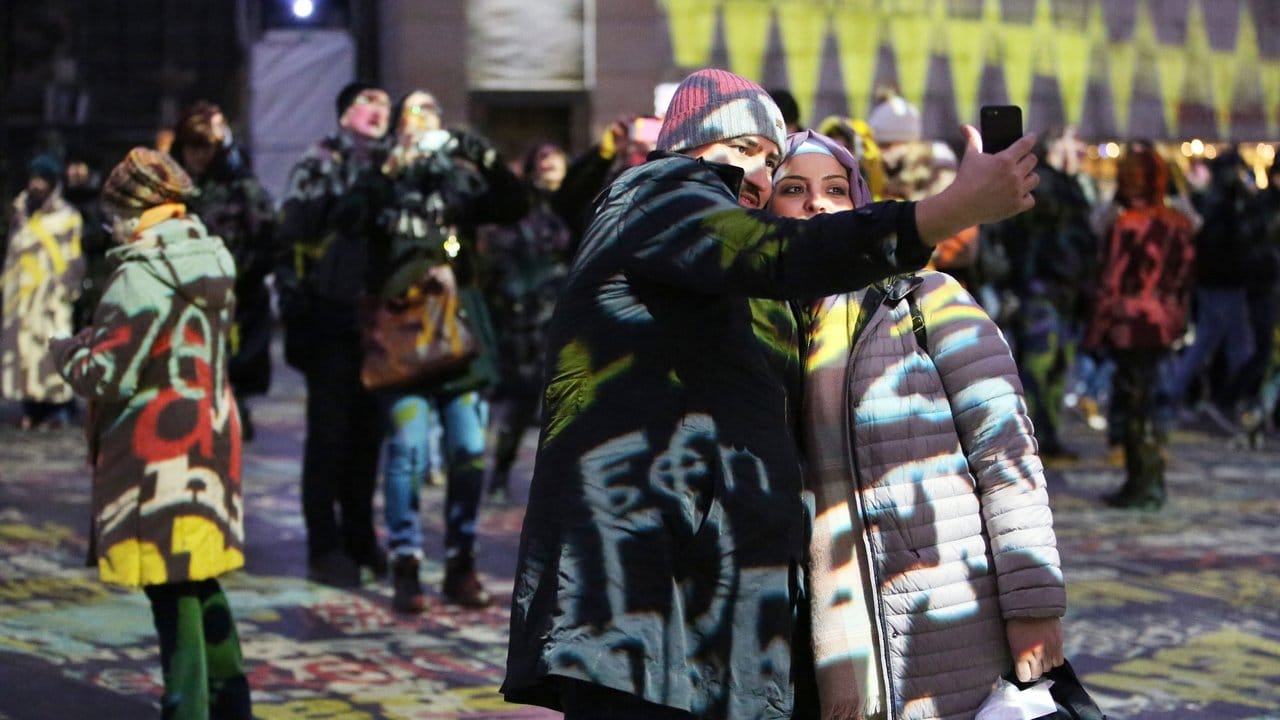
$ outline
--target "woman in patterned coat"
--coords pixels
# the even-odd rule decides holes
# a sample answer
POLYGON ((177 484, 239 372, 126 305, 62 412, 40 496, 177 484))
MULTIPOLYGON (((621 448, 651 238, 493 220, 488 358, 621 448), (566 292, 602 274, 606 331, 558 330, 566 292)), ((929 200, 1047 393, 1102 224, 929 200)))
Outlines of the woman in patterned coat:
MULTIPOLYGON (((1065 609, 1065 596, 1042 469, 1014 361, 995 324, 955 279, 935 271, 892 275, 861 290, 816 302, 810 332, 802 419, 807 459, 806 486, 815 493, 817 515, 811 545, 812 632, 822 718, 972 719, 999 677, 1015 668, 1022 681, 1036 677, 1062 661, 1060 618, 1065 609)), ((777 173, 771 209, 780 215, 805 219, 858 206, 870 199, 849 151, 824 136, 803 132, 790 136, 789 151, 777 173)))
POLYGON ((72 333, 73 304, 78 294, 85 267, 80 244, 82 220, 78 211, 63 199, 59 191, 60 165, 52 156, 40 155, 29 164, 27 186, 12 205, 11 230, 0 285, 3 289, 3 329, 0 333, 0 396, 23 401, 22 428, 27 429, 43 424, 52 427, 66 423, 74 393, 57 372, 47 346, 49 338, 72 333))
POLYGON ((52 348, 65 379, 91 403, 88 433, 94 470, 91 556, 104 583, 143 588, 150 600, 159 637, 165 689, 162 705, 164 718, 251 718, 250 701, 237 635, 227 602, 216 578, 244 564, 239 420, 226 369, 227 336, 234 316, 234 261, 218 238, 208 235, 199 219, 188 214, 182 202, 192 192, 191 180, 169 156, 137 147, 111 172, 101 198, 120 246, 108 253, 115 265, 91 324, 72 338, 54 339, 52 348))

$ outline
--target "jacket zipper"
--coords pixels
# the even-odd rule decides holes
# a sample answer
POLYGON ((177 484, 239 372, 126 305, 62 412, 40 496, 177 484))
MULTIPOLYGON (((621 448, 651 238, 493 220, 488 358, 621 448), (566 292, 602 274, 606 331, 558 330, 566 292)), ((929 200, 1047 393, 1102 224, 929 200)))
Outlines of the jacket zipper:
MULTIPOLYGON (((861 494, 862 482, 854 449, 857 433, 852 414, 852 400, 851 396, 854 360, 858 346, 863 340, 867 331, 881 314, 881 308, 889 307, 882 302, 875 306, 874 314, 863 323, 861 330, 850 345, 844 380, 843 410, 844 422, 848 430, 845 443, 846 460, 852 473, 854 508, 862 522, 863 533, 861 538, 867 557, 867 569, 871 580, 872 604, 868 607, 873 613, 878 627, 881 665, 882 699, 886 720, 894 720, 896 716, 896 707, 893 684, 889 670, 888 629, 881 610, 881 599, 879 589, 879 576, 867 531, 868 525, 861 494)), ((849 294, 845 303, 852 306, 853 295, 849 294)), ((859 313, 863 308, 859 304, 859 313)))

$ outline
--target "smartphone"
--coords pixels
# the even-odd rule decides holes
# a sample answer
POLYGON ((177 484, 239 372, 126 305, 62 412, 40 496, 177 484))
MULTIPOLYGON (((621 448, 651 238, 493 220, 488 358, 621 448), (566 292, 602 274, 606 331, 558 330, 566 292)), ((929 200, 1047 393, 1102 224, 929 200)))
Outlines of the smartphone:
POLYGON ((983 149, 985 153, 997 153, 1009 147, 1023 135, 1021 109, 1015 105, 991 105, 980 108, 980 131, 983 141, 983 149))
POLYGON ((631 136, 633 140, 645 143, 652 145, 656 144, 662 125, 662 119, 651 116, 642 116, 634 119, 631 136))

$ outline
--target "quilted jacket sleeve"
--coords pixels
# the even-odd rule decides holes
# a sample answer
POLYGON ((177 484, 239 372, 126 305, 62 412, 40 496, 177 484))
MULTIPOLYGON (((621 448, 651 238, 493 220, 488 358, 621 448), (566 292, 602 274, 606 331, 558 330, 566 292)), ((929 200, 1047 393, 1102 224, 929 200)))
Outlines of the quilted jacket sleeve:
POLYGON ((982 513, 995 561, 1003 617, 1059 617, 1065 612, 1066 598, 1044 475, 1015 362, 1000 330, 973 298, 952 278, 942 273, 926 273, 920 301, 928 333, 928 345, 942 379, 981 500, 982 513))

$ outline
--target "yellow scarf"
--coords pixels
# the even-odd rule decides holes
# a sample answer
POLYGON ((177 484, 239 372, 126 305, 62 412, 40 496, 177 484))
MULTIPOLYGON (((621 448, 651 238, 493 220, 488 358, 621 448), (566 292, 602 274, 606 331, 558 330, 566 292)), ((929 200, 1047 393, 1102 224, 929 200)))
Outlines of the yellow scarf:
POLYGON ((181 203, 166 203, 149 209, 143 212, 139 218, 139 223, 133 234, 131 239, 136 239, 143 232, 167 220, 185 217, 186 213, 186 205, 181 203))

